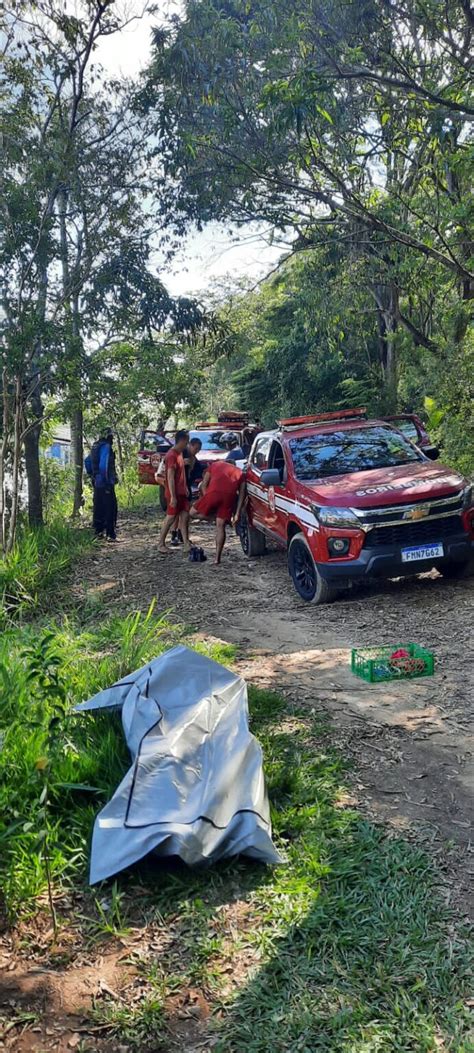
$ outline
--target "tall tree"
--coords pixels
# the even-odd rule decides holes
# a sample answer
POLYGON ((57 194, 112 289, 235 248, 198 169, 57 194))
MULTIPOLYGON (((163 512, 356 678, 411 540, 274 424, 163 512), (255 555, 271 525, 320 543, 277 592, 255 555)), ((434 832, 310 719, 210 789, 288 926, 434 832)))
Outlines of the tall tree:
POLYGON ((461 341, 470 315, 469 302, 474 290, 474 246, 472 201, 469 188, 472 150, 467 133, 474 114, 471 71, 472 11, 462 0, 445 5, 444 0, 367 0, 357 5, 338 0, 298 0, 290 6, 278 0, 199 1, 186 4, 183 15, 155 33, 155 57, 139 100, 144 110, 155 114, 156 132, 171 180, 169 205, 181 207, 180 222, 228 218, 240 223, 261 218, 280 229, 294 229, 300 246, 329 241, 345 242, 366 266, 366 280, 378 315, 387 391, 395 402, 397 379, 396 348, 398 327, 404 327, 415 344, 436 344, 436 309, 426 318, 426 286, 450 297, 458 315, 452 338, 461 341), (420 299, 413 277, 422 274, 420 299))

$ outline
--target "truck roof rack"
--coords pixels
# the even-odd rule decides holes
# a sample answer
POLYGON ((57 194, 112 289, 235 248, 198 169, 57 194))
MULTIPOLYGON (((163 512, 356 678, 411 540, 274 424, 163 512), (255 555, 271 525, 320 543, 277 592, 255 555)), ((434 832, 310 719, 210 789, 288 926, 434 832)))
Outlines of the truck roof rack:
POLYGON ((249 423, 249 413, 245 411, 225 410, 227 411, 221 411, 218 415, 218 422, 226 424, 232 422, 236 425, 240 423, 244 426, 249 423))
POLYGON ((248 421, 238 420, 235 418, 230 419, 221 419, 216 422, 209 422, 199 421, 194 426, 194 430, 201 429, 214 429, 222 431, 235 430, 240 430, 248 426, 248 421))
POLYGON ((334 411, 291 418, 280 419, 277 423, 284 430, 298 429, 304 427, 309 427, 315 424, 362 419, 367 419, 367 410, 363 407, 351 409, 334 411))

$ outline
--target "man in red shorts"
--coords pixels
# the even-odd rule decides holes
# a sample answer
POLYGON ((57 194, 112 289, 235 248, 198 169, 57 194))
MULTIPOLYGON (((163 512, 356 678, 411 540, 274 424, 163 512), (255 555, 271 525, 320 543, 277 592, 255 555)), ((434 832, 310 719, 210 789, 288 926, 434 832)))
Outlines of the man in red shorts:
POLYGON ((183 538, 184 545, 183 552, 189 552, 189 537, 188 533, 189 519, 189 507, 188 486, 186 478, 183 454, 189 442, 189 433, 185 430, 181 430, 176 433, 174 446, 169 450, 165 457, 165 494, 167 506, 167 511, 160 535, 159 542, 159 551, 167 554, 170 550, 165 544, 167 536, 176 518, 179 517, 179 525, 183 538))
POLYGON ((208 518, 216 517, 216 564, 220 564, 222 553, 226 538, 226 524, 238 522, 246 495, 245 475, 236 465, 231 462, 220 460, 210 463, 205 473, 201 487, 201 496, 195 504, 191 511, 191 517, 208 518))

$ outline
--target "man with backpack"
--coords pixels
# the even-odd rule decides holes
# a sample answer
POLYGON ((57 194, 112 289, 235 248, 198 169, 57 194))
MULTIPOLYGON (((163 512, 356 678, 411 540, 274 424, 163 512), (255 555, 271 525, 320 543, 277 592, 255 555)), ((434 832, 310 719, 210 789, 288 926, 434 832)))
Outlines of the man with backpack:
POLYGON ((117 480, 115 465, 115 454, 113 448, 113 431, 108 427, 93 445, 90 453, 84 462, 86 471, 92 482, 93 488, 93 527, 97 538, 106 536, 108 542, 117 542, 116 528, 118 509, 115 488, 117 480))

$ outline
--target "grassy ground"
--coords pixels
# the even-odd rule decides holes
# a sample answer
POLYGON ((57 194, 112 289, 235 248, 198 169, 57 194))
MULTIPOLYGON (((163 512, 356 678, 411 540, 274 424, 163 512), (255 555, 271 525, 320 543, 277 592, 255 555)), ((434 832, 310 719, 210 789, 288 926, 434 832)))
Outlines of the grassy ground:
MULTIPOLYGON (((288 862, 271 870, 240 860, 202 872, 147 863, 87 893, 88 844, 95 814, 113 790, 128 764, 120 723, 109 714, 71 717, 71 706, 138 666, 181 637, 181 630, 153 611, 118 617, 88 608, 23 624, 9 624, 0 644, 0 707, 0 875, 11 921, 26 911, 33 912, 46 887, 49 867, 57 908, 59 932, 74 928, 73 950, 60 960, 73 962, 79 946, 92 950, 131 932, 142 934, 133 959, 137 975, 132 992, 104 1000, 92 1013, 95 1026, 103 1025, 112 1042, 143 1053, 208 1047, 220 1053, 340 1053, 472 1053, 474 1043, 468 1020, 471 956, 468 934, 444 904, 443 891, 425 854, 366 822, 350 807, 344 786, 344 760, 329 748, 327 730, 316 713, 294 711, 277 695, 250 688, 251 727, 263 746, 275 838, 288 862), (72 898, 69 913, 60 897, 66 890, 72 898)), ((208 648, 219 661, 232 662, 231 648, 208 648)), ((38 587, 36 611, 47 606, 45 594, 38 587)), ((97 1049, 85 1039, 81 1051, 97 1049)))

